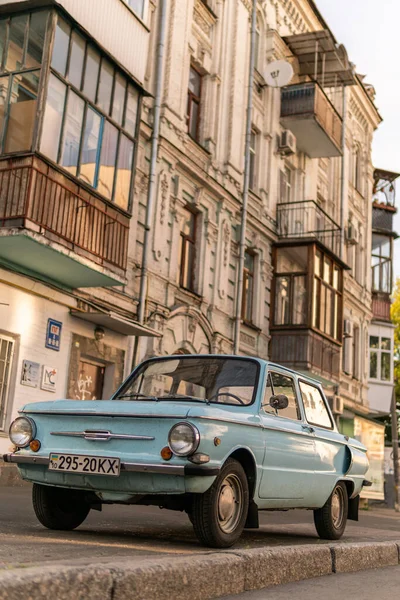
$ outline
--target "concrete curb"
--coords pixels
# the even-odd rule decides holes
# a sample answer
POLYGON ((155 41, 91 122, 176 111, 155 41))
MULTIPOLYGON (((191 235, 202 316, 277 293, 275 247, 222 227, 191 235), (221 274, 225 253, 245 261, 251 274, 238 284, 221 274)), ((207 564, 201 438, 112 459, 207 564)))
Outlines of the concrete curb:
POLYGON ((162 558, 155 561, 149 559, 138 561, 125 560, 105 563, 101 565, 89 564, 85 566, 55 566, 11 569, 0 571, 0 600, 53 600, 128 600, 197 600, 204 600, 316 577, 341 572, 359 571, 364 569, 399 565, 400 541, 372 543, 326 544, 215 552, 187 557, 162 558))

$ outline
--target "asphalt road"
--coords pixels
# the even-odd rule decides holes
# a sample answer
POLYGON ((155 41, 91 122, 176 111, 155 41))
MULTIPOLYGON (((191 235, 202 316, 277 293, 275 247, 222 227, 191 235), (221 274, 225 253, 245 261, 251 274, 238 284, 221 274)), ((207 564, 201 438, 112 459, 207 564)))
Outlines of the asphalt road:
MULTIPOLYGON (((103 561, 118 557, 126 558, 194 554, 203 554, 209 550, 201 546, 195 537, 190 522, 184 513, 161 510, 156 507, 115 506, 105 506, 102 512, 92 511, 86 521, 74 532, 49 531, 37 522, 31 505, 30 488, 2 487, 0 491, 0 568, 7 568, 12 565, 29 565, 58 562, 82 563, 96 560, 103 561)), ((260 513, 260 530, 246 530, 236 547, 246 548, 265 546, 323 543, 316 535, 311 511, 290 511, 285 513, 275 512, 260 513)), ((361 511, 360 523, 349 522, 343 541, 353 541, 400 540, 400 517, 393 511, 380 509, 371 511, 361 511)))
POLYGON ((220 600, 287 600, 292 597, 298 600, 337 600, 340 595, 356 600, 369 600, 373 599, 386 600, 392 600, 398 597, 398 592, 400 585, 400 567, 388 567, 388 568, 365 571, 352 574, 348 573, 328 576, 257 591, 223 598, 220 600))

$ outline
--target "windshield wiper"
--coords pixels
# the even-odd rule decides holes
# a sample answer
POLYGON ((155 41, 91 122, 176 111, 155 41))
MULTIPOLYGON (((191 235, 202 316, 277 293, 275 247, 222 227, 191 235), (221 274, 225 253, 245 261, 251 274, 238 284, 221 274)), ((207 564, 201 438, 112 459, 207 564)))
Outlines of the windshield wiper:
POLYGON ((206 403, 208 404, 210 403, 208 399, 204 399, 187 395, 173 394, 167 394, 169 395, 165 395, 157 397, 157 400, 180 399, 178 400, 189 400, 193 401, 206 403))
POLYGON ((140 393, 129 393, 131 394, 126 394, 119 396, 115 398, 116 400, 126 398, 139 398, 150 399, 156 401, 157 401, 157 397, 140 393))

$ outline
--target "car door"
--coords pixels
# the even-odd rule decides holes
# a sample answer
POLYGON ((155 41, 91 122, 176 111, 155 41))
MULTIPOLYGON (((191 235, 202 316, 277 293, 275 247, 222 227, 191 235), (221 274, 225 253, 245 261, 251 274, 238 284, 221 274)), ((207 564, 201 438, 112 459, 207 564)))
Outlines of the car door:
POLYGON ((314 430, 304 422, 299 393, 294 377, 275 368, 269 371, 267 378, 264 397, 260 409, 260 418, 262 423, 265 440, 265 451, 259 490, 259 497, 268 501, 264 503, 266 507, 307 507, 312 499, 315 481, 314 475, 316 451, 314 430), (269 402, 272 395, 284 394, 288 397, 289 403, 287 408, 280 410, 273 409, 269 402))
POLYGON ((329 496, 339 476, 343 476, 350 466, 351 456, 348 450, 345 437, 337 431, 335 426, 324 395, 318 386, 307 381, 299 380, 299 388, 302 399, 306 420, 309 426, 314 429, 316 454, 315 469, 316 490, 320 503, 324 503, 329 496))

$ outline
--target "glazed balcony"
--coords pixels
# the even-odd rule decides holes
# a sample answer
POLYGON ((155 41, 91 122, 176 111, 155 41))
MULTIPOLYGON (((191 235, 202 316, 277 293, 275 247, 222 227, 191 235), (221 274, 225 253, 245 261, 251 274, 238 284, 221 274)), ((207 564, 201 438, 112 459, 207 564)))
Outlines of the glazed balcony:
POLYGON ((277 205, 277 221, 278 235, 280 239, 307 240, 318 240, 336 256, 340 256, 340 227, 314 200, 307 200, 305 201, 283 203, 277 205))
POLYGON ((341 156, 342 119, 320 86, 315 81, 287 86, 281 90, 281 122, 284 127, 291 130, 296 137, 298 149, 304 152, 311 158, 317 158, 341 156))
POLYGON ((35 274, 40 278, 55 281, 69 288, 124 285, 127 262, 127 250, 129 227, 129 218, 83 186, 41 158, 31 154, 22 158, 8 158, 0 161, 0 261, 20 271, 35 274))

